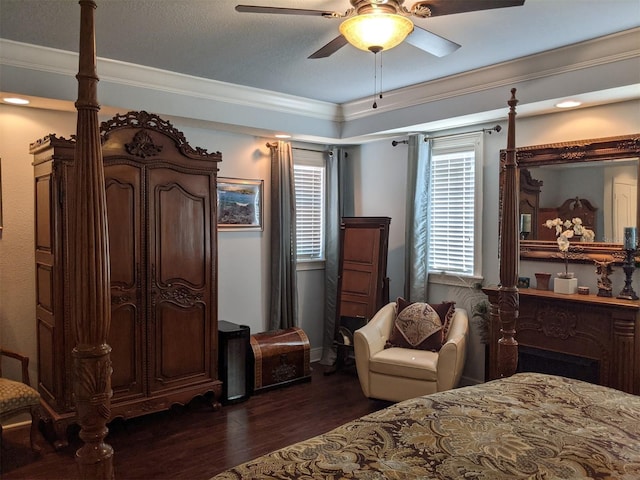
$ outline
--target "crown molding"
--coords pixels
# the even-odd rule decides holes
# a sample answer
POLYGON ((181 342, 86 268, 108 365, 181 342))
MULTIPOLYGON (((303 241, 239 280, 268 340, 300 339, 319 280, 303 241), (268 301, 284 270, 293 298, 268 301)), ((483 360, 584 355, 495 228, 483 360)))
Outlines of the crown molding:
MULTIPOLYGON (((445 122, 449 125, 462 116, 470 116, 503 111, 505 89, 515 86, 528 94, 523 100, 521 111, 529 104, 569 94, 584 93, 630 86, 638 83, 638 59, 640 55, 640 27, 619 33, 416 85, 388 92, 375 110, 371 109, 369 97, 339 105, 260 89, 211 80, 103 58, 98 58, 98 71, 101 81, 102 98, 106 107, 135 109, 152 108, 156 113, 211 122, 238 130, 247 129, 269 135, 276 131, 286 131, 299 138, 320 138, 324 142, 331 139, 349 141, 367 136, 402 131, 419 124, 445 122)), ((0 39, 0 65, 7 67, 0 70, 4 91, 74 102, 78 57, 76 53, 0 39)))
POLYGON ((477 94, 497 88, 506 88, 529 81, 545 79, 568 73, 588 70, 600 66, 618 63, 625 60, 640 58, 640 27, 614 34, 501 63, 384 93, 384 100, 379 102, 376 110, 371 110, 371 99, 367 97, 342 104, 342 112, 345 122, 378 115, 388 112, 440 101, 471 94, 477 94))
MULTIPOLYGON (((266 90, 207 79, 135 64, 98 57, 97 62, 98 75, 102 81, 125 86, 157 91, 163 93, 189 97, 245 107, 249 107, 329 121, 342 121, 340 105, 266 90)), ((51 73, 65 77, 75 77, 77 71, 78 53, 12 41, 0 38, 0 64, 38 72, 51 73)))

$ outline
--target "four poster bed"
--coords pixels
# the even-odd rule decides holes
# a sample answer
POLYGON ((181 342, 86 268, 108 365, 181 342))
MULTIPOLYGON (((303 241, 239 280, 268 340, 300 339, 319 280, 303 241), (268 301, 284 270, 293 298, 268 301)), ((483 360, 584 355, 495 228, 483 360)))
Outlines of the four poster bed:
MULTIPOLYGON (((217 475, 217 479, 301 478, 316 479, 343 478, 378 479, 442 478, 511 479, 640 478, 640 397, 604 387, 566 378, 533 373, 515 373, 517 358, 517 343, 514 338, 518 307, 517 274, 518 252, 517 192, 517 167, 515 161, 515 88, 510 101, 505 189, 502 196, 503 210, 500 238, 501 249, 499 314, 503 335, 499 344, 500 379, 480 385, 461 388, 405 401, 348 423, 330 432, 247 462, 217 475)), ((74 311, 76 335, 74 389, 81 438, 86 444, 76 453, 83 478, 112 478, 113 450, 104 442, 110 413, 110 348, 107 344, 109 329, 109 282, 104 183, 97 111, 93 11, 95 3, 89 0, 80 0, 82 14, 76 159, 83 166, 78 178, 76 198, 87 198, 86 205, 80 211, 72 244, 78 266, 73 276, 78 294, 74 311)))

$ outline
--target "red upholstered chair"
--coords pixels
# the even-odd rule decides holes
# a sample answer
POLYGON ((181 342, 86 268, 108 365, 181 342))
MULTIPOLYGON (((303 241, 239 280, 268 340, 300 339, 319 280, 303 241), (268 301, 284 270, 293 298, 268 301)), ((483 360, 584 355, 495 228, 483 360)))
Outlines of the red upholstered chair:
MULTIPOLYGON (((33 451, 37 452, 41 449, 35 442, 40 414, 40 394, 30 386, 28 370, 29 358, 20 354, 0 348, 0 422, 4 422, 9 419, 28 412, 31 416, 30 444, 33 451), (12 358, 21 362, 22 372, 22 382, 11 380, 2 376, 2 357, 12 358)), ((0 438, 2 433, 2 427, 0 423, 0 438)))

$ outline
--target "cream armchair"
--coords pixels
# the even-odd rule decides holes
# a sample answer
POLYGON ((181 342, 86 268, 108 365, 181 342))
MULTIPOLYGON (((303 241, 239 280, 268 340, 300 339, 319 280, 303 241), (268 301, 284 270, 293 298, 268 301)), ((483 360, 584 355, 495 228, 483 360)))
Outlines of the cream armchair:
POLYGON ((458 385, 464 367, 468 329, 468 317, 465 309, 456 308, 448 334, 446 342, 439 352, 408 349, 394 347, 385 349, 385 344, 391 333, 395 319, 395 303, 389 303, 377 312, 373 318, 363 327, 354 332, 354 346, 357 371, 362 390, 366 397, 397 402, 411 398, 454 388, 458 385))

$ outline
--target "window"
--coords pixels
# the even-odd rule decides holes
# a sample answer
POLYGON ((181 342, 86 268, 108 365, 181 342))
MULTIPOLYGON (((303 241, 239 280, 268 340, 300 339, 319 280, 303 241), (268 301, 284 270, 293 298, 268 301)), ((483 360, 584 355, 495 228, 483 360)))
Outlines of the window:
POLYGON ((324 232, 325 210, 325 164, 323 152, 294 149, 293 153, 294 161, 294 173, 296 204, 296 234, 298 262, 324 261, 324 232))
POLYGON ((428 262, 428 272, 465 277, 481 276, 481 231, 476 226, 481 224, 482 202, 481 184, 482 180, 482 134, 470 134, 433 140, 430 168, 428 238, 429 245, 428 262))

